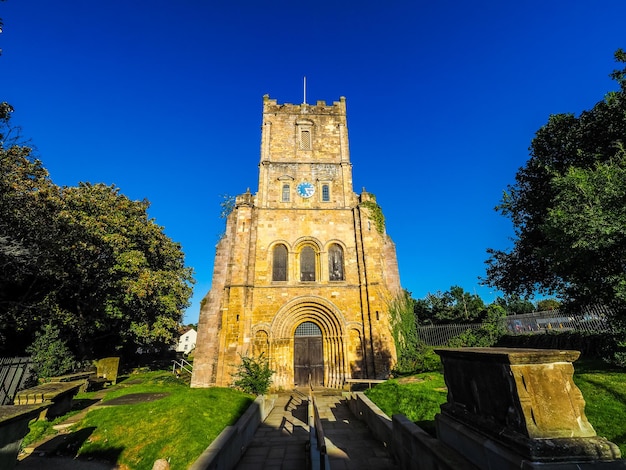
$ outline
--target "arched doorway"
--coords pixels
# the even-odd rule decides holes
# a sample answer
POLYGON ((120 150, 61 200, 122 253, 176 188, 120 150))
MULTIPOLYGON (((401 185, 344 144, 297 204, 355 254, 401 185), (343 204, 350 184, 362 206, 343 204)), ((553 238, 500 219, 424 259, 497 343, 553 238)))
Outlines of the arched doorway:
MULTIPOLYGON (((317 370, 321 376, 316 375, 314 385, 319 384, 328 388, 341 388, 345 381, 347 366, 347 354, 344 335, 347 330, 345 319, 338 307, 327 299, 316 296, 300 296, 292 299, 283 305, 275 315, 267 328, 269 332, 271 367, 276 371, 273 377, 273 383, 276 388, 288 388, 308 385, 308 372, 305 372, 306 380, 296 377, 295 366, 302 363, 302 369, 307 367, 303 360, 296 361, 295 342, 297 337, 310 335, 295 334, 296 330, 304 323, 311 323, 318 328, 321 333, 316 331, 318 342, 322 339, 318 357, 324 358, 317 370)), ((297 346, 300 353, 303 346, 297 346)), ((307 345, 306 355, 309 349, 307 345)))
POLYGON ((296 328, 294 336, 294 386, 324 386, 324 363, 322 333, 320 327, 314 323, 309 321, 305 321, 296 328))

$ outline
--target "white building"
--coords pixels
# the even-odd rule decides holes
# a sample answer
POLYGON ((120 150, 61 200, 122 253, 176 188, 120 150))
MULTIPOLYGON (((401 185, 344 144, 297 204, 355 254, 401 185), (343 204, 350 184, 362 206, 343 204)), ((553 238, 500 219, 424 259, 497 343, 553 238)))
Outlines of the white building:
POLYGON ((186 355, 190 353, 196 346, 197 334, 196 330, 190 327, 185 333, 180 336, 176 350, 177 353, 182 353, 186 355))

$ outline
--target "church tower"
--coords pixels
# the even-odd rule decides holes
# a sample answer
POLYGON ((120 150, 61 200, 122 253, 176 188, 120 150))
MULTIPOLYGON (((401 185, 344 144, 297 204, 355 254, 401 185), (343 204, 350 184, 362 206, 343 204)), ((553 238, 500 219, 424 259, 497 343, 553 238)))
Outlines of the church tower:
POLYGON ((352 185, 352 167, 349 153, 345 97, 329 106, 323 100, 311 105, 280 104, 266 95, 263 100, 263 114, 258 191, 254 194, 247 192, 236 197, 235 207, 227 219, 225 234, 217 245, 211 291, 202 301, 191 387, 229 386, 241 356, 265 356, 274 372, 272 387, 285 389, 311 384, 315 386, 342 387, 346 378, 386 378, 395 362, 395 350, 388 314, 388 302, 401 290, 395 248, 385 231, 383 216, 374 196, 364 191, 359 195, 354 193, 352 185))

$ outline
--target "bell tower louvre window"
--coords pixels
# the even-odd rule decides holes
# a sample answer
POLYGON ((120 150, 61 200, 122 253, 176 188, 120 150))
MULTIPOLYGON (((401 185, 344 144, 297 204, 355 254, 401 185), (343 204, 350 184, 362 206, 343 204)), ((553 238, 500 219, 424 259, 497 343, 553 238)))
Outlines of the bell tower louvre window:
POLYGON ((310 129, 301 129, 300 134, 300 150, 310 150, 312 149, 311 142, 311 134, 310 129))
POLYGON ((309 119, 301 119, 296 122, 296 130, 299 150, 310 151, 312 150, 312 133, 314 125, 313 121, 309 119))

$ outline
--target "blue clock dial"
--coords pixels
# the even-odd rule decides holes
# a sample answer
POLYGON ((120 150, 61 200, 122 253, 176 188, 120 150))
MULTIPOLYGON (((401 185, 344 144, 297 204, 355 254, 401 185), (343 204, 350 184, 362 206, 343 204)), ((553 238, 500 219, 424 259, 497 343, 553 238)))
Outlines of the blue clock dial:
POLYGON ((298 195, 304 198, 310 198, 315 192, 315 188, 313 184, 309 182, 301 182, 297 187, 297 191, 298 195))

